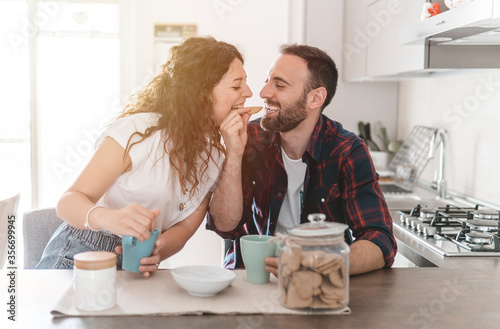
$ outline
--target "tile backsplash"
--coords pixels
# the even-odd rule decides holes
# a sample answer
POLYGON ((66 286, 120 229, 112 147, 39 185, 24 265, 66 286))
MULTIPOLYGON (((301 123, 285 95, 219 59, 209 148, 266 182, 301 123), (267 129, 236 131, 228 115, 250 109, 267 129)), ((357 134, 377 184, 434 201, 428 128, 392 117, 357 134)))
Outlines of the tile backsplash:
MULTIPOLYGON (((500 207, 500 70, 479 73, 457 74, 446 76, 402 81, 399 86, 398 113, 398 126, 397 133, 398 139, 404 139, 409 133, 414 125, 421 125, 438 128, 445 128, 448 133, 448 140, 446 153, 445 174, 449 190, 484 201, 500 207)), ((432 159, 422 175, 422 179, 429 182, 433 180, 438 164, 438 159, 432 159)))

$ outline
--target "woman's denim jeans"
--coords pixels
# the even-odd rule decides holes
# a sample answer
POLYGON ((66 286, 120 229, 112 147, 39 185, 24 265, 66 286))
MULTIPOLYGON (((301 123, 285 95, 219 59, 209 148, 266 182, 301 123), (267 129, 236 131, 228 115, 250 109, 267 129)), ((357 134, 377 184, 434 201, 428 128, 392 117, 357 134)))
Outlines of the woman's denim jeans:
MULTIPOLYGON (((81 252, 90 251, 106 251, 115 252, 115 247, 121 245, 121 237, 115 235, 108 232, 102 231, 81 230, 73 227, 64 222, 53 234, 44 251, 40 262, 36 265, 35 269, 73 269, 74 261, 74 255, 81 252)), ((117 257, 117 268, 121 269, 122 258, 119 254, 117 257)))

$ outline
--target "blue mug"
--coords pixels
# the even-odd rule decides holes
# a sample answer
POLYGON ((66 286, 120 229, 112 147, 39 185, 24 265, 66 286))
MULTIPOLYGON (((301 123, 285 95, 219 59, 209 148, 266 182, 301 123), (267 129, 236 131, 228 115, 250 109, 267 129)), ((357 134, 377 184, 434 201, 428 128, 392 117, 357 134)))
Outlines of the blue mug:
POLYGON ((150 238, 141 243, 136 237, 130 236, 123 236, 122 239, 123 256, 122 267, 125 270, 133 272, 140 273, 139 268, 141 259, 145 257, 149 257, 152 253, 157 239, 159 235, 159 231, 156 227, 155 229, 151 234, 150 238))

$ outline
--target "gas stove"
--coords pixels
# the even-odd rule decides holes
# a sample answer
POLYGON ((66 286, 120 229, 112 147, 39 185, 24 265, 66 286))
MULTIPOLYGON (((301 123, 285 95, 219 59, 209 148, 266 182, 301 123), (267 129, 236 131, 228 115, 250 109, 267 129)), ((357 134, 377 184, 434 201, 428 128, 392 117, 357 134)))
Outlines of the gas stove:
POLYGON ((420 204, 409 211, 399 211, 400 216, 398 224, 423 242, 423 243, 436 252, 444 256, 500 256, 500 245, 499 241, 500 223, 500 211, 492 209, 484 208, 480 205, 472 207, 462 207, 451 205, 434 208, 427 208, 420 204))

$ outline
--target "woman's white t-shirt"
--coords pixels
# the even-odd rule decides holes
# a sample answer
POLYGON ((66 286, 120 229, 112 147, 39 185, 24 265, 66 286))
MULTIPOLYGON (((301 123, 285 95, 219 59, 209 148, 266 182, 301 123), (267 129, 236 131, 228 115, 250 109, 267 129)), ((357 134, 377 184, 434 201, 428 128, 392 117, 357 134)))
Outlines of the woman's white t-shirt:
MULTIPOLYGON (((188 193, 183 195, 177 173, 171 166, 168 155, 164 151, 164 140, 161 130, 157 130, 149 137, 139 143, 132 146, 129 153, 132 163, 131 170, 121 175, 105 193, 97 204, 113 209, 118 209, 136 203, 148 209, 160 209, 160 214, 156 219, 156 226, 162 232, 166 230, 187 217, 195 211, 209 192, 213 191, 214 185, 218 178, 223 159, 214 149, 214 158, 217 163, 210 161, 208 168, 198 187, 199 192, 190 199, 188 193)), ((160 115, 153 113, 140 113, 121 118, 108 127, 98 139, 96 145, 99 146, 106 137, 112 137, 125 149, 131 135, 136 132, 144 133, 148 127, 155 126, 160 115)), ((131 141, 137 141, 142 138, 135 134, 131 141)))

